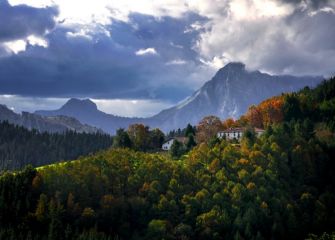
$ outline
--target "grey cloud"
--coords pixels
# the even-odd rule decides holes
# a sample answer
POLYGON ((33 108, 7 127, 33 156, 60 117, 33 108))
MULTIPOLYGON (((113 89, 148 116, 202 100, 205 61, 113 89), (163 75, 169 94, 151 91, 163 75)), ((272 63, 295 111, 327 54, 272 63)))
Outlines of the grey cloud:
MULTIPOLYGON (((201 34, 198 43, 198 50, 201 55, 209 60, 215 57, 226 57, 230 61, 242 61, 249 67, 254 70, 256 69, 278 74, 309 75, 320 75, 329 76, 334 74, 335 56, 335 28, 333 27, 335 22, 335 16, 334 12, 323 9, 315 10, 306 9, 296 6, 293 11, 282 16, 270 17, 266 17, 262 16, 257 18, 236 19, 232 16, 221 16, 213 20, 211 28, 207 31, 201 34)), ((324 5, 328 2, 324 0, 324 5)), ((250 13, 252 17, 252 9, 250 13)))
POLYGON ((131 15, 131 23, 118 22, 114 21, 111 26, 104 26, 111 33, 111 37, 101 34, 92 35, 92 39, 79 36, 73 37, 68 37, 68 32, 75 32, 74 29, 63 28, 59 27, 45 36, 49 43, 48 48, 28 45, 26 51, 9 57, 0 58, 0 94, 16 94, 25 96, 54 97, 77 97, 139 99, 162 99, 174 102, 181 100, 194 91, 194 85, 188 84, 192 79, 194 72, 199 72, 198 63, 194 61, 196 53, 192 48, 196 33, 184 34, 184 29, 194 21, 203 19, 194 15, 180 19, 168 18, 157 19, 144 15, 131 15), (139 48, 155 48, 159 55, 137 56, 134 54, 139 48), (190 62, 189 66, 167 65, 166 63, 177 58, 190 62), (172 42, 183 47, 177 48, 169 43, 172 42))
POLYGON ((264 53, 261 54, 259 65, 261 65, 269 70, 281 73, 289 73, 299 75, 303 75, 307 74, 314 75, 321 75, 330 76, 335 74, 334 63, 335 65, 335 42, 332 40, 335 39, 335 31, 334 27, 335 19, 335 14, 328 12, 324 12, 320 11, 313 15, 310 15, 305 12, 296 12, 285 20, 285 28, 292 33, 290 38, 283 34, 277 34, 276 38, 272 39, 273 44, 270 49, 272 55, 264 53))
MULTIPOLYGON (((289 15, 247 20, 234 19, 231 14, 227 14, 229 5, 225 0, 212 6, 208 4, 208 18, 188 12, 182 18, 162 17, 158 19, 149 15, 133 14, 129 16, 129 22, 125 22, 113 20, 111 25, 100 26, 104 31, 90 31, 91 39, 74 34, 69 38, 69 32, 74 33, 81 30, 78 26, 74 29, 59 26, 44 36, 48 41, 48 48, 28 45, 26 51, 10 56, 2 55, 0 45, 0 94, 15 94, 27 96, 52 97, 85 97, 109 99, 117 98, 124 99, 161 99, 173 102, 179 101, 191 93, 205 81, 209 79, 215 70, 201 63, 199 58, 210 61, 215 57, 224 57, 232 61, 241 61, 251 68, 281 74, 286 73, 298 75, 313 74, 321 74, 330 75, 334 73, 335 57, 335 44, 334 13, 321 11, 311 12, 298 7, 289 15), (136 56, 135 51, 152 47, 157 51, 157 55, 136 56), (196 22, 200 27, 191 31, 185 31, 196 22), (166 63, 180 60, 187 63, 182 65, 166 63), (111 36, 103 34, 107 30, 111 36)), ((49 19, 44 27, 31 27, 44 21, 26 21, 27 26, 21 35, 16 34, 7 34, 7 39, 19 38, 33 33, 28 29, 41 29, 40 33, 53 27, 53 16, 57 13, 55 8, 22 10, 31 7, 23 6, 12 7, 7 5, 0 8, 15 8, 19 17, 22 12, 38 11, 31 16, 49 19)), ((253 8, 248 11, 252 14, 253 8)), ((12 25, 12 20, 7 22, 12 25)), ((4 39, 5 33, 0 38, 4 39)))
POLYGON ((299 5, 304 4, 313 9, 319 9, 326 6, 330 6, 329 5, 334 3, 334 1, 332 0, 278 0, 276 1, 286 3, 294 5, 299 5))
POLYGON ((40 8, 36 8, 24 5, 11 6, 7 0, 0 0, 0 42, 14 40, 26 37, 33 34, 36 35, 42 35, 48 30, 52 29, 55 25, 55 21, 54 17, 58 15, 58 9, 55 7, 40 8))
POLYGON ((51 110, 56 109, 62 106, 68 99, 64 98, 44 98, 28 97, 24 97, 12 95, 0 95, 0 103, 5 105, 9 108, 13 110, 18 113, 20 113, 23 111, 33 112, 37 109, 44 109, 51 110))

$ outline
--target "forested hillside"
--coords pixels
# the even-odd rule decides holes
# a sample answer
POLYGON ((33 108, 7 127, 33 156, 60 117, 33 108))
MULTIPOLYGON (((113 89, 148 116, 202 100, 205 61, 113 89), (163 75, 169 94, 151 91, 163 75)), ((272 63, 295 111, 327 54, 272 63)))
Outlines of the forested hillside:
POLYGON ((256 127, 265 127, 275 123, 290 122, 303 122, 311 127, 317 127, 313 130, 318 130, 318 127, 325 127, 330 130, 335 131, 335 77, 325 81, 313 89, 306 87, 300 91, 295 93, 283 94, 280 96, 273 97, 264 101, 257 106, 251 106, 247 114, 239 119, 239 123, 246 123, 256 127))
POLYGON ((327 236, 335 229, 335 142, 334 127, 335 79, 331 79, 313 90, 307 88, 295 94, 287 94, 271 99, 251 108, 247 114, 234 124, 259 125, 267 129, 259 139, 250 130, 239 143, 222 140, 210 141, 201 143, 179 160, 171 159, 168 155, 143 153, 127 149, 113 149, 63 164, 57 164, 36 169, 28 168, 20 172, 3 174, 0 178, 0 239, 213 239, 318 239, 313 234, 327 236))
POLYGON ((108 135, 100 133, 78 133, 71 131, 67 131, 63 133, 49 133, 45 132, 41 133, 35 130, 31 131, 25 128, 11 124, 5 121, 0 123, 0 170, 8 170, 19 169, 29 164, 35 166, 39 166, 57 162, 63 160, 75 159, 82 155, 86 155, 110 147, 112 144, 112 138, 108 135))

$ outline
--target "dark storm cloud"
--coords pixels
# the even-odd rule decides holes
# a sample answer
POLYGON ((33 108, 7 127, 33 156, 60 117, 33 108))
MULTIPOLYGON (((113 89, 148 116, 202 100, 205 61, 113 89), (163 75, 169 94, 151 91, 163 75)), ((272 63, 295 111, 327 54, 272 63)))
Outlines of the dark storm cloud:
POLYGON ((30 35, 43 35, 46 30, 50 30, 55 26, 55 22, 54 17, 58 15, 58 9, 55 7, 39 8, 35 8, 24 5, 12 6, 5 0, 0 0, 0 42, 14 40, 26 37, 30 35))
POLYGON ((130 24, 122 22, 115 22, 112 26, 112 31, 113 38, 118 44, 140 48, 154 46, 161 56, 167 59, 180 58, 191 60, 196 60, 197 53, 192 48, 195 42, 199 32, 190 32, 186 34, 184 32, 189 26, 191 24, 197 21, 206 21, 207 19, 194 14, 189 14, 183 19, 176 19, 168 17, 165 17, 159 20, 146 15, 136 14, 130 16, 130 24))
POLYGON ((261 62, 262 67, 278 73, 286 72, 298 75, 303 75, 307 74, 314 75, 323 75, 327 77, 335 74, 334 64, 335 62, 335 30, 334 26, 335 20, 335 15, 333 12, 321 11, 320 10, 312 14, 309 14, 305 11, 298 10, 284 20, 285 25, 290 27, 290 31, 294 34, 289 39, 288 37, 279 32, 272 40, 273 44, 272 45, 271 54, 264 53, 260 54, 261 62))
MULTIPOLYGON (((250 7, 247 14, 240 16, 240 12, 235 9, 231 9, 232 15, 225 16, 217 13, 215 20, 205 33, 201 34, 198 44, 200 54, 205 60, 210 61, 216 58, 231 61, 239 61, 244 62, 249 69, 265 71, 274 74, 309 75, 322 75, 326 77, 332 76, 335 72, 334 68, 335 60, 335 1, 323 1, 313 4, 312 1, 295 1, 286 1, 292 4, 278 4, 273 13, 266 16, 249 1, 250 7)), ((266 5, 262 5, 266 9, 266 5)))
POLYGON ((175 102, 184 98, 190 94, 212 75, 216 67, 220 67, 226 61, 241 61, 252 69, 258 69, 278 74, 306 75, 307 74, 328 76, 334 73, 335 53, 335 29, 333 25, 335 21, 335 15, 326 1, 310 4, 305 8, 300 6, 300 1, 290 1, 293 6, 283 6, 288 13, 274 17, 257 16, 258 12, 251 6, 245 20, 236 19, 234 14, 223 14, 221 10, 231 6, 225 2, 220 2, 216 5, 208 5, 207 12, 202 14, 211 17, 209 19, 190 12, 184 13, 181 18, 165 17, 156 17, 139 14, 131 14, 126 22, 113 19, 111 25, 102 25, 95 22, 90 24, 59 25, 54 28, 53 16, 57 14, 56 8, 37 9, 25 6, 12 6, 2 3, 0 9, 7 9, 8 21, 0 22, 0 32, 10 40, 33 34, 33 30, 42 34, 47 29, 53 28, 49 33, 43 36, 48 42, 47 48, 27 43, 27 49, 15 55, 0 47, 0 94, 11 94, 27 96, 52 97, 75 97, 140 99, 162 99, 175 102), (14 17, 10 18, 9 12, 19 17, 22 31, 6 30, 6 24, 13 25, 14 17), (25 20, 23 16, 30 16, 36 18, 25 20), (146 54, 136 54, 140 50, 146 54), (200 58, 204 63, 199 62, 200 58))
POLYGON ((99 98, 142 98, 165 99, 176 101, 183 99, 193 91, 192 86, 182 86, 180 79, 186 79, 195 69, 197 62, 187 67, 176 65, 167 65, 166 63, 177 58, 187 61, 194 59, 196 54, 192 48, 196 32, 185 34, 184 30, 194 21, 205 20, 193 14, 180 20, 167 17, 158 20, 152 17, 141 15, 131 15, 129 23, 121 22, 115 22, 105 28, 111 33, 111 37, 104 34, 92 34, 92 36, 80 36, 74 34, 81 29, 68 29, 59 27, 46 36, 49 43, 48 48, 28 45, 26 51, 16 55, 0 58, 0 94, 17 94, 26 96, 57 97, 66 97, 81 96, 99 98), (157 51, 158 55, 150 55, 136 56, 134 52, 151 47, 157 51), (165 89, 169 85, 169 92, 165 89))
POLYGON ((295 5, 308 4, 308 6, 314 9, 318 9, 324 7, 324 6, 328 6, 334 0, 307 0, 309 1, 303 0, 277 0, 278 2, 282 2, 291 4, 295 5))

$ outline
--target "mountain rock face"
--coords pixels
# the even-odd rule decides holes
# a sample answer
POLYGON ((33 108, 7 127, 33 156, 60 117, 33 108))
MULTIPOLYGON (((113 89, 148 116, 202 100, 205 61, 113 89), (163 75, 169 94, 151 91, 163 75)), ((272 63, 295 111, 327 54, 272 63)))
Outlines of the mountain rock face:
POLYGON ((65 116, 52 116, 48 117, 30 113, 26 112, 22 112, 22 114, 18 114, 9 109, 4 105, 0 105, 0 121, 7 121, 10 123, 28 128, 29 129, 35 129, 41 132, 63 132, 68 130, 72 130, 78 132, 94 133, 103 131, 95 127, 89 126, 90 125, 80 123, 77 119, 71 117, 65 116))
POLYGON ((230 117, 236 118, 245 113, 250 105, 259 103, 267 98, 286 92, 290 92, 298 90, 306 86, 313 87, 322 81, 322 77, 296 77, 287 75, 279 76, 275 76, 255 71, 247 71, 243 63, 230 63, 218 71, 212 79, 206 83, 190 97, 183 102, 171 108, 162 111, 153 117, 147 118, 133 118, 119 117, 111 114, 107 114, 97 109, 97 106, 90 100, 71 99, 63 106, 60 109, 52 111, 38 111, 35 113, 45 116, 53 116, 62 115, 74 117, 80 121, 87 124, 98 127, 109 133, 115 133, 116 129, 120 128, 127 128, 130 124, 137 123, 142 123, 153 127, 157 127, 165 131, 184 127, 189 123, 196 124, 204 117, 208 115, 215 115, 223 119, 230 117))
POLYGON ((257 104, 270 97, 286 92, 291 92, 296 91, 306 86, 313 87, 322 81, 322 77, 297 77, 286 75, 278 76, 274 76, 256 71, 250 71, 246 70, 245 65, 241 63, 228 63, 225 67, 221 68, 211 80, 207 82, 189 98, 177 106, 164 110, 152 118, 154 123, 158 123, 157 126, 162 126, 162 129, 175 129, 179 127, 185 127, 187 123, 196 124, 205 116, 210 115, 214 115, 224 119, 231 117, 236 118, 245 113, 250 105, 257 104))

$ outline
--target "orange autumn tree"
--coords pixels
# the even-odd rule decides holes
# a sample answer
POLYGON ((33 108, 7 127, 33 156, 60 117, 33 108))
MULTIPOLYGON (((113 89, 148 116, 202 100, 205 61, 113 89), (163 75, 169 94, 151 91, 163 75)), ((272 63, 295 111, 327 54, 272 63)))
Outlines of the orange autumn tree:
POLYGON ((233 128, 233 127, 237 127, 237 123, 233 118, 229 118, 225 120, 224 120, 222 124, 224 129, 233 128))
POLYGON ((269 99, 262 102, 259 107, 260 107, 263 117, 263 125, 266 126, 273 123, 278 123, 282 121, 283 121, 284 116, 283 113, 283 106, 284 100, 283 102, 283 97, 279 96, 281 97, 274 97, 269 99))
POLYGON ((201 120, 197 126, 197 130, 196 137, 197 143, 206 142, 210 140, 211 138, 215 137, 218 132, 219 131, 223 129, 223 126, 221 121, 218 117, 214 116, 206 116, 201 120))
POLYGON ((248 118, 244 115, 243 114, 240 118, 235 121, 235 127, 245 127, 249 125, 248 118))
POLYGON ((246 115, 246 117, 251 126, 261 128, 263 128, 263 118, 262 113, 259 107, 255 105, 251 105, 253 106, 249 107, 248 111, 246 115))
POLYGON ((283 105, 284 101, 283 96, 277 96, 266 100, 262 102, 257 106, 256 105, 252 105, 249 109, 246 115, 246 117, 249 123, 254 127, 263 128, 273 123, 278 123, 282 121, 284 117, 283 112, 283 105))

